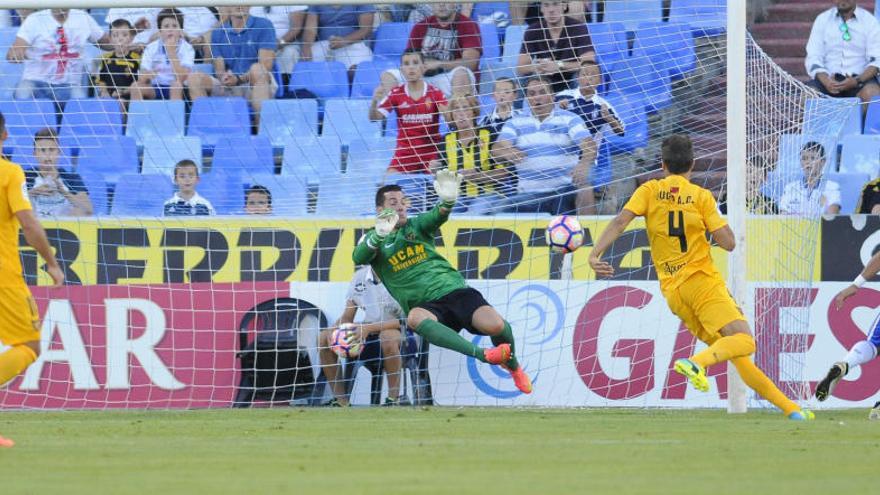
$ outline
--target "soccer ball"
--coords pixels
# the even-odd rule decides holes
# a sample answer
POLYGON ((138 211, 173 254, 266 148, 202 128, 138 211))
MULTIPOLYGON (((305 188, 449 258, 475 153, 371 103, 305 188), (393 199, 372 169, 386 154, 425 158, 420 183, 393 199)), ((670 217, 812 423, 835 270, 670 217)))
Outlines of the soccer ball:
POLYGON ((565 215, 553 217, 549 223, 546 232, 546 241, 552 251, 560 253, 569 253, 574 251, 582 245, 584 238, 584 232, 576 217, 565 215))
POLYGON ((340 357, 346 359, 356 358, 361 352, 363 348, 363 344, 354 336, 354 325, 350 324, 343 324, 338 328, 333 331, 330 338, 330 346, 332 351, 340 357))

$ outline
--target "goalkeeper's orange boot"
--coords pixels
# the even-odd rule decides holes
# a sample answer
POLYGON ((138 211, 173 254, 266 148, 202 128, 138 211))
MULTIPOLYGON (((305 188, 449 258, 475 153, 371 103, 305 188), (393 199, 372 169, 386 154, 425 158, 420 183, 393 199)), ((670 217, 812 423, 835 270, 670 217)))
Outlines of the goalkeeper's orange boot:
POLYGON ((511 349, 509 344, 505 343, 493 348, 484 350, 484 355, 487 362, 496 365, 502 365, 508 362, 512 354, 511 349))
POLYGON ((516 387, 524 394, 530 394, 532 391, 532 383, 530 378, 521 365, 516 370, 512 370, 506 365, 501 365, 503 369, 508 371, 513 379, 516 387))
POLYGON ((0 437, 0 448, 10 448, 14 446, 15 444, 13 440, 5 438, 1 436, 0 437))

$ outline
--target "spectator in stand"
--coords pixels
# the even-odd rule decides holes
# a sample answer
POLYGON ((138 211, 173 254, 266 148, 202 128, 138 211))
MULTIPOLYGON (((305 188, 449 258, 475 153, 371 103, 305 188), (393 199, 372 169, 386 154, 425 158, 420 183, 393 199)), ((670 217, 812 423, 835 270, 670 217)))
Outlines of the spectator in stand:
POLYGON ((149 43, 154 40, 158 29, 158 25, 156 17, 161 9, 157 8, 110 8, 105 18, 105 23, 112 26, 113 22, 120 19, 128 21, 133 27, 136 33, 132 43, 135 48, 140 52, 149 43))
POLYGON ((64 102, 71 98, 83 98, 87 96, 85 51, 90 42, 101 44, 109 44, 109 37, 89 14, 82 10, 74 9, 45 9, 29 15, 17 32, 17 36, 12 46, 7 53, 7 60, 16 63, 24 63, 23 77, 15 91, 15 99, 43 98, 64 102))
POLYGON ((372 60, 373 56, 372 52, 365 42, 372 36, 375 8, 371 5, 343 5, 314 5, 309 7, 303 34, 303 41, 301 58, 305 60, 324 61, 337 61, 343 63, 352 74, 355 66, 359 63, 372 60))
MULTIPOLYGON (((876 78, 880 69, 880 22, 868 11, 856 6, 856 0, 836 0, 836 6, 820 14, 814 22, 806 48, 807 53, 805 64, 808 75, 812 78, 809 84, 825 94, 836 97, 859 97, 865 104, 880 93, 880 87, 876 78)), ((863 112, 867 111, 867 105, 863 106, 863 112)))
POLYGON ((268 19, 274 25, 278 48, 276 57, 281 74, 287 78, 293 70, 295 63, 300 59, 301 41, 307 13, 308 6, 292 6, 251 7, 251 15, 268 19))
POLYGON ((244 209, 246 214, 251 215, 272 215, 272 198, 271 191, 263 185, 251 185, 245 193, 245 204, 244 209))
POLYGON ((204 216, 215 215, 215 211, 211 203, 197 193, 195 188, 199 182, 199 172, 197 164, 191 160, 185 159, 177 163, 174 168, 174 182, 178 190, 172 197, 164 203, 164 216, 204 216))
POLYGON ((182 13, 176 9, 162 9, 156 18, 159 26, 159 38, 149 44, 145 49, 137 82, 131 86, 131 100, 154 99, 163 99, 182 100, 184 95, 184 86, 194 67, 195 50, 183 37, 183 25, 184 19, 182 13))
POLYGON ((859 203, 856 209, 856 213, 880 215, 880 178, 867 182, 864 186, 861 193, 859 203))
POLYGON ((542 15, 541 19, 529 25, 525 33, 516 69, 518 76, 540 75, 549 78, 553 85, 553 92, 558 93, 571 87, 577 72, 583 62, 596 60, 588 31, 583 21, 564 15, 565 3, 558 1, 543 1, 540 8, 542 15))
POLYGON ((380 17, 380 24, 384 22, 407 22, 415 24, 423 20, 432 15, 431 3, 419 3, 417 4, 376 4, 377 13, 380 17))
POLYGON ((345 325, 353 333, 352 338, 365 345, 358 359, 377 359, 381 355, 388 382, 388 393, 384 406, 398 406, 400 391, 400 370, 402 365, 400 350, 402 340, 401 329, 401 321, 404 317, 403 311, 378 278, 370 266, 362 266, 355 273, 348 289, 344 311, 336 323, 336 328, 321 330, 318 339, 319 358, 321 366, 334 397, 328 405, 332 407, 345 407, 349 405, 349 399, 346 394, 338 363, 338 357, 330 348, 330 339, 334 330, 345 325), (354 324, 354 319, 359 309, 363 314, 362 323, 354 324))
POLYGON ((191 73, 187 79, 191 98, 196 99, 207 95, 218 96, 241 96, 248 99, 254 111, 255 116, 259 117, 262 101, 273 98, 279 86, 273 75, 276 44, 274 27, 267 19, 250 16, 248 6, 226 7, 228 20, 211 32, 210 54, 213 60, 214 76, 198 72, 191 73))
POLYGON ((176 7, 183 15, 183 21, 185 37, 186 41, 192 45, 196 51, 199 60, 206 58, 211 58, 205 53, 210 50, 211 36, 211 31, 220 25, 217 17, 213 11, 206 7, 176 7))
POLYGON ((369 118, 375 121, 385 119, 392 111, 396 111, 398 127, 397 146, 390 167, 390 172, 411 173, 428 173, 430 161, 437 158, 438 151, 440 114, 446 111, 447 101, 442 91, 427 82, 424 77, 424 66, 422 52, 410 48, 402 54, 400 70, 406 81, 387 92, 384 86, 380 85, 375 91, 369 111, 369 118))
POLYGON ((439 158, 431 162, 431 173, 435 173, 446 168, 463 176, 462 193, 458 204, 472 214, 484 214, 491 211, 493 205, 501 202, 508 195, 512 193, 510 189, 511 175, 507 168, 491 158, 491 132, 488 128, 476 126, 479 113, 479 104, 474 96, 467 95, 455 95, 449 101, 447 113, 450 117, 451 131, 445 135, 439 158))
POLYGON ((828 180, 823 181, 822 177, 826 162, 826 153, 824 148, 820 143, 811 141, 806 143, 801 149, 800 160, 803 173, 803 177, 786 184, 778 204, 780 213, 807 216, 832 215, 840 213, 841 198, 840 187, 836 182, 828 180))
POLYGON ((771 198, 764 194, 762 190, 767 178, 768 173, 772 166, 759 157, 753 157, 750 165, 747 171, 747 193, 746 204, 749 212, 753 214, 762 215, 775 215, 779 213, 778 207, 775 201, 771 198))
POLYGON ((475 86, 476 81, 475 74, 478 69, 482 50, 480 29, 476 22, 458 13, 454 3, 436 3, 432 5, 434 15, 420 22, 413 27, 406 48, 421 51, 424 61, 426 79, 431 84, 439 88, 447 95, 459 93, 476 95, 475 86))
POLYGON ((541 76, 536 76, 528 80, 525 89, 531 114, 515 116, 504 125, 492 150, 493 157, 497 160, 515 165, 517 180, 517 194, 507 199, 499 208, 517 212, 538 212, 556 215, 566 213, 595 214, 595 199, 592 188, 588 181, 589 172, 597 154, 596 144, 583 121, 576 114, 555 107, 550 80, 541 76))
POLYGON ((131 47, 135 30, 128 20, 120 18, 113 21, 110 28, 110 38, 114 49, 102 55, 99 72, 94 80, 97 95, 104 98, 116 98, 122 100, 127 100, 129 96, 129 87, 133 84, 140 65, 141 55, 131 47))
POLYGON ((42 129, 35 134, 34 141, 34 154, 37 164, 36 170, 29 170, 25 171, 29 198, 37 215, 43 217, 68 216, 91 216, 93 212, 93 207, 87 190, 80 176, 75 172, 64 170, 59 167, 58 163, 61 151, 55 131, 48 129, 42 129))
POLYGON ((479 126, 489 129, 490 133, 491 143, 495 142, 500 131, 504 124, 514 116, 518 115, 522 112, 514 108, 514 103, 517 99, 517 93, 516 82, 512 79, 505 77, 501 77, 494 81, 493 91, 492 95, 495 102, 495 106, 490 114, 484 116, 479 122, 479 126))

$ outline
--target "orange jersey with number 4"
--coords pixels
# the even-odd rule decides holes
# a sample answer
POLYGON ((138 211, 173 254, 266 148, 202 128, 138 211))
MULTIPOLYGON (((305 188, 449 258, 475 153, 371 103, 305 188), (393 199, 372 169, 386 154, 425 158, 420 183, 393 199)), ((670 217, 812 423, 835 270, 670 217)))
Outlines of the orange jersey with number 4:
POLYGON ((701 272, 721 278, 711 258, 710 244, 705 233, 712 232, 728 224, 720 215, 715 200, 711 192, 690 182, 684 176, 670 175, 662 179, 649 181, 641 185, 623 208, 636 215, 645 217, 645 221, 652 258, 663 290, 669 290, 679 286, 693 273, 701 272))

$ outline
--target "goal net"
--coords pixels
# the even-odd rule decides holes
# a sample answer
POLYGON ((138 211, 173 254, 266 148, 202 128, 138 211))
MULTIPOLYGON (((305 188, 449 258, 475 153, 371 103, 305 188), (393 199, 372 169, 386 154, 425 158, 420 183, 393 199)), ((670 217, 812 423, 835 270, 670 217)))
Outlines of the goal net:
MULTIPOLYGON (((842 213, 851 213, 851 177, 836 173, 838 144, 855 104, 821 97, 778 66, 750 37, 747 42, 746 96, 746 161, 735 166, 726 160, 726 88, 733 75, 726 72, 726 3, 722 0, 607 0, 600 2, 331 5, 259 7, 188 7, 166 12, 159 8, 16 10, 1 30, 0 105, 8 133, 2 153, 27 171, 27 191, 67 277, 64 287, 52 289, 42 261, 22 240, 21 263, 41 316, 42 354, 27 371, 0 390, 0 408, 191 408, 325 403, 335 396, 356 404, 378 403, 388 396, 390 376, 398 376, 403 403, 454 405, 724 407, 728 399, 724 365, 710 368, 712 392, 699 394, 671 370, 673 362, 702 347, 670 311, 661 295, 643 223, 637 219, 605 255, 617 272, 612 280, 597 280, 587 262, 592 243, 641 183, 661 177, 659 154, 661 141, 677 132, 692 138, 697 161, 690 181, 712 190, 723 213, 746 215, 747 265, 732 267, 724 250, 712 248, 721 271, 744 270, 748 284, 743 308, 759 342, 755 361, 788 395, 800 401, 809 398, 811 330, 822 204, 788 189, 798 181, 823 190, 833 180, 842 187, 842 213), (402 319, 398 345, 370 344, 359 358, 340 359, 320 333, 334 329, 351 301, 362 303, 353 321, 390 314, 390 304, 377 302, 371 277, 357 279, 351 251, 373 223, 377 187, 397 183, 410 200, 410 218, 436 205, 432 173, 447 166, 466 175, 459 204, 436 235, 437 250, 512 324, 519 361, 534 381, 534 394, 522 395, 504 370, 426 343, 402 319), (584 247, 567 256, 551 252, 543 234, 552 215, 575 214, 584 228, 584 247), (746 203, 726 201, 728 173, 735 170, 747 181, 746 203)), ((401 267, 419 263, 419 245, 394 254, 401 267)), ((488 337, 461 333, 482 347, 492 346, 488 337)), ((766 406, 748 391, 749 406, 766 406)))

